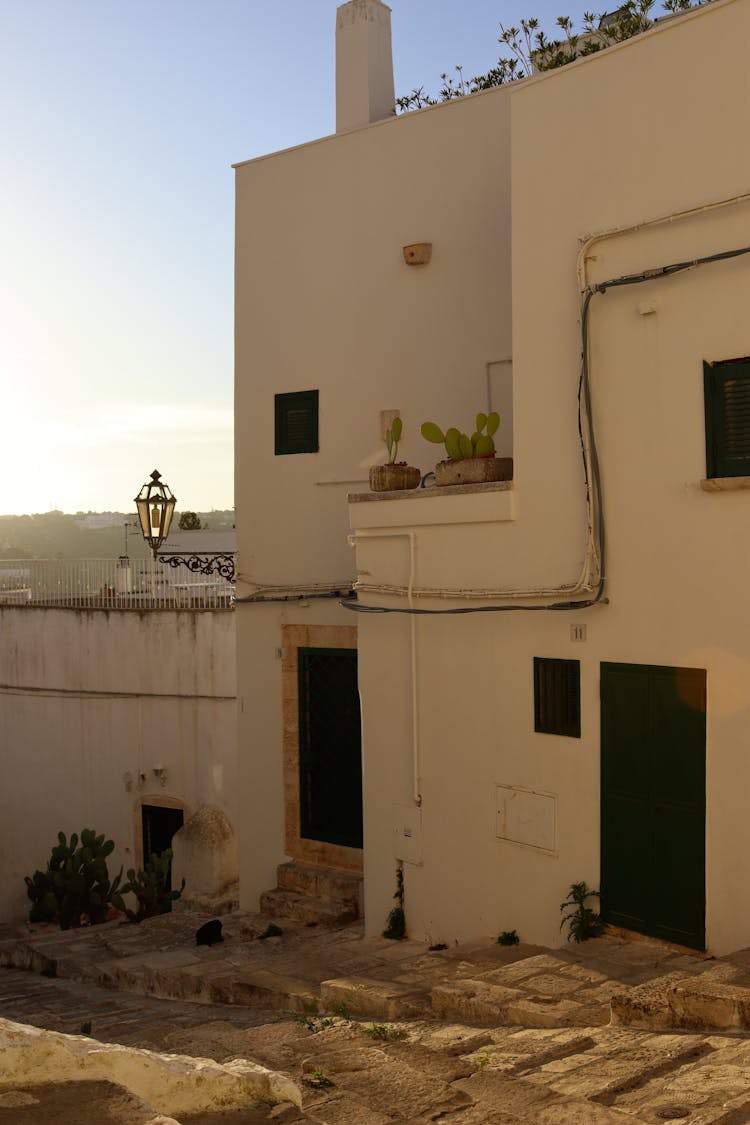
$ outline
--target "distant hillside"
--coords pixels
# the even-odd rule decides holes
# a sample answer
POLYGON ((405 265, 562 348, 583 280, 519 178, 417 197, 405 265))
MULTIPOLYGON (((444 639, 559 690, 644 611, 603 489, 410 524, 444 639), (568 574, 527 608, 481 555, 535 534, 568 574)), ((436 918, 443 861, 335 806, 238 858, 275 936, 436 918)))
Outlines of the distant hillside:
MULTIPOLYGON (((116 558, 125 553, 125 521, 132 525, 136 524, 136 513, 85 513, 68 514, 58 511, 27 516, 0 516, 0 558, 116 558)), ((228 529, 234 527, 234 510, 198 512, 203 525, 213 530, 228 529)), ((127 553, 133 558, 147 558, 148 550, 137 525, 127 528, 127 553)), ((180 513, 178 509, 174 515, 173 528, 177 529, 180 513)))

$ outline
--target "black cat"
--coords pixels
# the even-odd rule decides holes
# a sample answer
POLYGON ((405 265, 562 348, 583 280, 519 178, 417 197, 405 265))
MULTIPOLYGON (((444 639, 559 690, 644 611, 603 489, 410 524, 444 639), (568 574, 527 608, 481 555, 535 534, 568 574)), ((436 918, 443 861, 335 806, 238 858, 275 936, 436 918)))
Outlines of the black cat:
POLYGON ((214 919, 202 925, 196 932, 196 945, 206 945, 210 946, 224 940, 222 936, 222 922, 218 919, 214 919))

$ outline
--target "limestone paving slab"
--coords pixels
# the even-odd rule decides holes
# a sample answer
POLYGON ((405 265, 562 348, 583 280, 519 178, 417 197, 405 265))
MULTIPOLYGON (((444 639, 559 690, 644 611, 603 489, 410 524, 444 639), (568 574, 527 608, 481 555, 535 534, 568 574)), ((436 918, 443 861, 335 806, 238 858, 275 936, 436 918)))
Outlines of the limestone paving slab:
POLYGON ((359 977, 321 982, 320 996, 323 1007, 332 1010, 344 1004, 355 1018, 374 1017, 392 1020, 407 1017, 416 1017, 423 1013, 429 1004, 429 992, 400 982, 359 977))
POLYGON ((639 987, 663 997, 704 995, 740 1003, 750 956, 714 961, 657 946, 639 945, 633 955, 621 939, 604 938, 576 947, 540 952, 537 947, 503 948, 486 941, 430 953, 423 943, 363 939, 358 926, 325 931, 282 923, 283 936, 260 942, 253 914, 224 917, 226 942, 211 948, 195 947, 193 933, 205 916, 183 914, 133 928, 109 924, 105 934, 30 933, 1 949, 6 963, 16 957, 28 968, 51 961, 82 976, 83 984, 10 970, 0 973, 0 1013, 6 1004, 22 1006, 26 988, 37 1018, 62 1023, 73 1032, 91 1022, 93 1034, 216 1059, 246 1058, 283 1071, 295 1081, 320 1069, 335 1085, 318 1089, 306 1087, 297 1119, 314 1122, 445 1121, 447 1125, 490 1125, 494 1123, 660 1122, 659 1112, 682 1106, 690 1111, 689 1124, 734 1125, 750 1117, 745 1074, 750 1073, 749 1045, 743 1038, 596 1025, 609 1015, 609 997, 639 996, 639 987), (93 980, 103 977, 127 991, 93 994, 93 980), (366 1034, 367 1020, 388 1021, 380 1038, 366 1034), (67 990, 67 1012, 55 1011, 58 991, 67 990), (125 956, 110 956, 114 946, 125 956))
POLYGON ((684 1037, 680 1042, 672 1042, 673 1037, 667 1035, 661 1039, 653 1039, 624 1051, 599 1050, 595 1048, 580 1058, 581 1066, 572 1066, 561 1073, 563 1063, 556 1062, 545 1064, 533 1078, 554 1092, 564 1095, 572 1094, 611 1104, 616 1094, 625 1089, 641 1085, 665 1074, 688 1062, 692 1063, 708 1050, 700 1037, 684 1037))

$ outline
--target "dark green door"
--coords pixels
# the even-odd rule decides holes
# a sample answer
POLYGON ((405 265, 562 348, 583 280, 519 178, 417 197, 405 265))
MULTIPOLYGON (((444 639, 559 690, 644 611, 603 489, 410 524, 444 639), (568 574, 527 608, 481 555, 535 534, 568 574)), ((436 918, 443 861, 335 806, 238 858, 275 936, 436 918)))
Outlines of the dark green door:
POLYGON ((360 849, 363 843, 362 812, 361 722, 357 674, 357 652, 353 649, 298 649, 299 700, 301 837, 360 849))
POLYGON ((603 663, 601 667, 601 773, 602 780, 601 899, 603 917, 613 924, 692 947, 705 948, 705 786, 706 670, 643 665, 603 663))

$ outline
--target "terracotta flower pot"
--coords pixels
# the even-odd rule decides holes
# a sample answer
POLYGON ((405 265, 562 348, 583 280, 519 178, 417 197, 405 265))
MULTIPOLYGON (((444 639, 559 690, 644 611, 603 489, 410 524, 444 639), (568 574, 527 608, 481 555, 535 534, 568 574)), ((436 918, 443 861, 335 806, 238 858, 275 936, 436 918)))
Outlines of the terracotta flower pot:
POLYGON ((416 488, 421 482, 421 473, 419 469, 402 462, 400 463, 380 465, 370 468, 369 475, 370 490, 377 492, 394 491, 416 488))
POLYGON ((492 456, 461 459, 457 460, 449 459, 438 462, 435 468, 435 478, 437 486, 444 486, 466 484, 479 484, 513 479, 513 458, 492 456))

